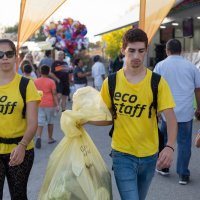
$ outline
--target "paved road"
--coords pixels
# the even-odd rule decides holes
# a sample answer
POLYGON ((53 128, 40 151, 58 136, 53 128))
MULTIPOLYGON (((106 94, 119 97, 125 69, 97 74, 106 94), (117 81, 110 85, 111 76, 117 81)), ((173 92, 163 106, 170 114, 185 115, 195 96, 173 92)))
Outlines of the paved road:
MULTIPOLYGON (((191 183, 185 186, 178 185, 178 178, 175 172, 175 162, 171 169, 171 175, 168 177, 163 177, 159 175, 155 174, 155 177, 151 185, 147 200, 200 200, 200 158, 199 153, 200 149, 198 149, 193 146, 192 153, 192 157, 190 165, 191 173, 191 183)), ((38 150, 37 148, 35 151, 35 158, 34 165, 30 177, 28 187, 28 194, 29 200, 37 200, 37 196, 42 182, 49 156, 55 147, 59 143, 53 144, 47 144, 47 139, 46 128, 43 133, 42 145, 42 149, 38 150)), ((111 168, 111 158, 109 157, 110 149, 110 139, 108 135, 109 127, 98 127, 87 125, 86 129, 96 145, 109 168, 113 177, 113 174, 111 168)), ((63 138, 63 134, 60 129, 59 118, 60 117, 58 114, 55 129, 55 138, 59 141, 63 138)), ((120 198, 113 178, 113 200, 120 200, 120 198)), ((8 200, 10 199, 8 190, 7 185, 4 189, 4 196, 3 200, 8 200)), ((200 123, 194 122, 194 133, 196 130, 200 123)))

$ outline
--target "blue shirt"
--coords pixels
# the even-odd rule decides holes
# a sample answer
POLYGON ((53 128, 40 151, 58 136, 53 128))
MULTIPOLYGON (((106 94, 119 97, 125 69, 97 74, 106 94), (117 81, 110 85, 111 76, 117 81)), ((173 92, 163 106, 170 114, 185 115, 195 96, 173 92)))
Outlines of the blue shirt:
POLYGON ((40 61, 39 66, 40 68, 42 65, 46 65, 50 67, 50 69, 54 61, 51 57, 46 57, 44 58, 40 61))
POLYGON ((176 104, 176 106, 174 110, 176 115, 177 121, 178 122, 187 122, 193 119, 194 113, 193 102, 194 96, 194 92, 195 88, 200 88, 200 73, 196 67, 188 60, 179 55, 170 55, 165 59, 157 64, 155 67, 154 72, 155 72, 163 76, 168 83, 170 87, 172 93, 176 104))

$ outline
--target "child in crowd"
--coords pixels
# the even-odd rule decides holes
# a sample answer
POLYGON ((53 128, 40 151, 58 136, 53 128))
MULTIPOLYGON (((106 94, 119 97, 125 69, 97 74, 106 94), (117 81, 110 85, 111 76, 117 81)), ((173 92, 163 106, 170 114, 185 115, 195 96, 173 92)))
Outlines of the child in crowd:
POLYGON ((37 134, 36 132, 37 137, 36 142, 36 148, 40 149, 41 147, 41 137, 44 125, 47 123, 48 125, 48 143, 51 144, 57 141, 53 138, 54 119, 55 119, 54 113, 55 111, 55 106, 58 113, 59 109, 59 106, 56 91, 56 86, 54 81, 48 77, 50 70, 49 66, 45 65, 44 65, 42 66, 41 67, 41 77, 35 80, 34 82, 38 90, 42 91, 43 93, 42 99, 40 104, 39 105, 38 123, 37 134))
POLYGON ((32 77, 31 74, 33 70, 31 65, 27 64, 25 66, 24 64, 23 71, 23 76, 30 79, 34 80, 36 79, 32 77))

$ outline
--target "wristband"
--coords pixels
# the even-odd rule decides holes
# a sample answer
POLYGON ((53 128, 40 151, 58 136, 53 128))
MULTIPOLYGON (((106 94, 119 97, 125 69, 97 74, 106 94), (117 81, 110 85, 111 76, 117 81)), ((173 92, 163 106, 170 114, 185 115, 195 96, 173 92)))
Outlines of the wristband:
POLYGON ((20 144, 26 148, 27 148, 27 144, 25 142, 21 141, 17 144, 20 144))
POLYGON ((173 150, 174 153, 174 148, 172 146, 166 145, 164 146, 167 147, 173 150))

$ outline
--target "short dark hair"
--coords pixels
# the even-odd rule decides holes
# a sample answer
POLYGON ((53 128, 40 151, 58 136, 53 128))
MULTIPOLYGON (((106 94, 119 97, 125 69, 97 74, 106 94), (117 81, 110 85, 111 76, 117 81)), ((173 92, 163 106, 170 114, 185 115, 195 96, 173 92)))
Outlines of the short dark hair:
POLYGON ((0 44, 7 43, 14 52, 14 53, 16 57, 16 49, 15 45, 11 40, 7 39, 0 39, 0 44))
POLYGON ((74 60, 74 64, 76 67, 79 63, 81 59, 79 58, 78 58, 74 60))
POLYGON ((26 73, 31 73, 33 70, 31 65, 27 64, 25 66, 24 64, 23 71, 26 73))
POLYGON ((100 56, 99 55, 95 55, 93 61, 96 62, 100 60, 100 56))
POLYGON ((122 48, 125 49, 127 47, 128 43, 139 42, 144 42, 145 44, 146 49, 148 45, 148 38, 146 33, 142 30, 137 28, 138 29, 132 28, 130 29, 124 34, 122 42, 122 48))
POLYGON ((51 50, 46 50, 45 52, 45 56, 49 57, 51 54, 51 50))
POLYGON ((21 69, 23 73, 24 71, 24 66, 27 65, 31 65, 31 62, 28 60, 22 60, 19 66, 21 69))
POLYGON ((182 46, 180 41, 176 39, 170 39, 166 44, 166 48, 169 52, 170 51, 171 54, 180 54, 182 50, 182 46))
POLYGON ((118 56, 118 58, 123 59, 124 57, 124 55, 120 52, 118 56))
POLYGON ((49 75, 50 69, 51 68, 47 65, 42 65, 40 69, 42 75, 49 75))

